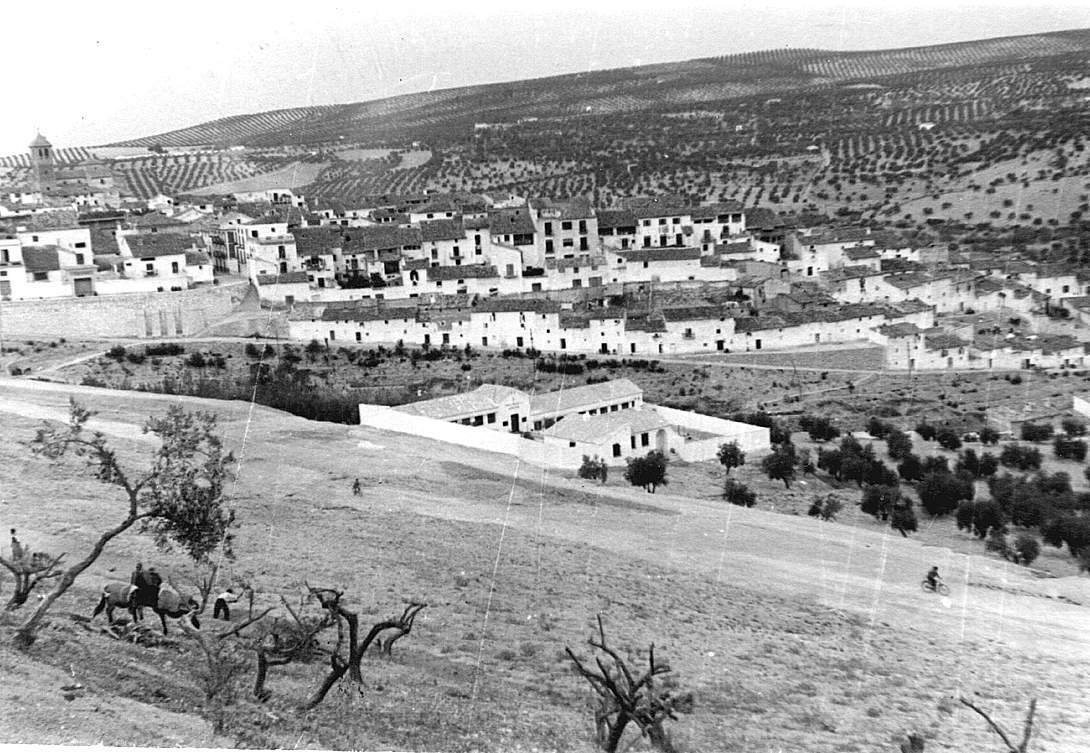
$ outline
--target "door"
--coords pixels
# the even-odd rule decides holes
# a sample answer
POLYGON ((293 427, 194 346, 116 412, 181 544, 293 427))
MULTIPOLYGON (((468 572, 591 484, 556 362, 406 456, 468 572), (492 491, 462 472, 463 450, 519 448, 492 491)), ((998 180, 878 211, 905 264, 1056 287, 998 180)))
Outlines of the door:
POLYGON ((76 278, 74 281, 74 293, 77 297, 81 297, 93 295, 93 282, 92 278, 76 278))
POLYGON ((510 425, 511 431, 516 433, 520 432, 520 418, 518 413, 514 413, 510 415, 510 425))

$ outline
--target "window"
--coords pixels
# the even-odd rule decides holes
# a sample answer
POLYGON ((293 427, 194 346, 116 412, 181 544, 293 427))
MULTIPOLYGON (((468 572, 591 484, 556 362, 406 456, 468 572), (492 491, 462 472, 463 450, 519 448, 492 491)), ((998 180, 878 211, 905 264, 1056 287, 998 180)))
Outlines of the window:
POLYGON ((643 220, 643 226, 646 227, 650 227, 651 223, 651 221, 647 219, 643 220))
POLYGON ((516 346, 520 348, 523 347, 524 339, 523 337, 517 337, 516 340, 516 346))
POLYGON ((544 222, 544 234, 547 236, 551 236, 553 233, 552 222, 544 222))
POLYGON ((154 272, 154 264, 152 263, 147 263, 146 266, 146 271, 150 273, 150 272, 154 272))
POLYGON ((665 218, 660 218, 662 219, 659 219, 658 223, 660 226, 664 225, 668 224, 667 223, 665 218))
POLYGON ((574 247, 574 239, 570 238, 564 238, 562 241, 562 246, 565 248, 570 248, 574 247))
POLYGON ((488 414, 487 415, 487 423, 490 424, 494 424, 496 421, 496 413, 490 413, 488 414))
POLYGON ((554 244, 552 240, 545 240, 545 254, 551 254, 555 253, 554 244))
POLYGON ((672 220, 672 224, 680 224, 680 218, 676 217, 675 216, 672 220))
POLYGON ((580 240, 579 250, 585 251, 589 250, 588 240, 586 236, 581 236, 580 240))
MULTIPOLYGON (((76 262, 79 266, 80 265, 84 264, 84 258, 85 258, 83 254, 76 254, 75 256, 76 262)), ((5 255, 6 257, 6 253, 5 251, 5 255)))
POLYGON ((562 230, 569 231, 571 230, 573 226, 571 221, 563 221, 561 225, 562 230))
POLYGON ((252 230, 251 233, 251 237, 253 238, 257 238, 258 236, 258 231, 256 230, 252 230))
POLYGON ((81 241, 74 244, 75 248, 86 248, 86 242, 81 241))
POLYGON ((484 416, 478 415, 473 418, 473 425, 478 426, 483 425, 484 421, 484 416))
POLYGON ((641 446, 645 447, 649 445, 649 433, 642 433, 640 440, 641 446))
POLYGON ((358 331, 355 334, 355 338, 357 342, 361 342, 362 340, 362 333, 358 331))
POLYGON ((332 341, 336 339, 335 331, 330 329, 329 333, 329 337, 328 339, 332 341))
POLYGON ((581 234, 586 234, 587 230, 586 220, 580 220, 579 222, 578 229, 581 234))

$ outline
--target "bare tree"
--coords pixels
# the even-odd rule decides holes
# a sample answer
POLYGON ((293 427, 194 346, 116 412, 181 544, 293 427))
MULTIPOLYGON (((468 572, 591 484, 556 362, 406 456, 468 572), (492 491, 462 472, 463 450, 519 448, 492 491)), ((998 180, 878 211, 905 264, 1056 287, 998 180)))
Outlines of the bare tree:
POLYGON ((637 678, 619 653, 608 646, 600 614, 598 618, 599 639, 589 639, 589 645, 606 655, 593 658, 598 671, 586 666, 569 647, 565 649, 579 674, 588 682, 598 698, 595 716, 597 743, 607 753, 616 752, 628 723, 634 723, 655 748, 666 753, 674 753, 675 749, 663 725, 667 719, 676 720, 679 713, 692 713, 693 697, 691 692, 676 693, 671 682, 658 679, 672 672, 668 664, 656 662, 653 643, 648 650, 648 669, 637 678))
POLYGON ((10 559, 0 556, 0 564, 13 574, 15 585, 14 592, 5 606, 5 610, 12 611, 18 609, 26 602, 30 594, 40 582, 58 577, 62 574, 57 568, 65 554, 55 556, 42 552, 31 552, 24 550, 10 559))
POLYGON ((68 426, 46 423, 28 445, 34 454, 56 461, 70 454, 82 459, 97 479, 122 491, 126 502, 124 518, 99 535, 88 554, 61 573, 55 586, 16 632, 16 645, 25 647, 33 643, 44 618, 54 602, 70 588, 78 576, 96 561, 110 541, 141 522, 141 531, 151 532, 159 546, 178 545, 199 563, 221 546, 229 554, 231 542, 229 531, 234 523, 234 512, 225 507, 224 485, 230 474, 231 454, 225 451, 216 429, 216 415, 205 412, 190 412, 173 404, 163 418, 148 418, 142 430, 158 437, 161 444, 152 456, 150 468, 141 473, 124 467, 102 433, 85 431, 85 425, 94 414, 72 399, 68 426))
POLYGON ((363 639, 359 639, 359 620, 357 614, 345 608, 342 602, 343 592, 326 588, 314 588, 308 586, 309 592, 329 614, 337 629, 337 641, 330 655, 330 671, 321 685, 305 704, 305 709, 313 709, 321 703, 330 690, 347 672, 352 681, 358 684, 363 682, 360 666, 363 655, 384 630, 397 631, 387 642, 383 651, 388 654, 394 642, 411 632, 417 614, 428 605, 421 602, 410 602, 400 617, 387 620, 374 624, 363 639), (347 656, 343 655, 347 648, 347 656))
POLYGON ((1006 747, 1007 753, 1027 753, 1030 739, 1032 734, 1037 698, 1030 701, 1023 727, 1023 734, 1021 742, 1017 745, 1013 743, 1006 733, 992 717, 966 698, 959 698, 961 703, 981 716, 1001 739, 1006 747))

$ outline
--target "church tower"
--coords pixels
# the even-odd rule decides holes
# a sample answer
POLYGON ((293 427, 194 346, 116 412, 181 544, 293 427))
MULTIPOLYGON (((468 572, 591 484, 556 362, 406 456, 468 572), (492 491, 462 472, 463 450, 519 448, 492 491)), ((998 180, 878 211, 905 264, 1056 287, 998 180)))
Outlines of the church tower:
POLYGON ((30 152, 30 159, 34 174, 35 188, 40 191, 44 191, 53 185, 55 181, 55 165, 53 148, 49 141, 39 133, 29 146, 30 152))

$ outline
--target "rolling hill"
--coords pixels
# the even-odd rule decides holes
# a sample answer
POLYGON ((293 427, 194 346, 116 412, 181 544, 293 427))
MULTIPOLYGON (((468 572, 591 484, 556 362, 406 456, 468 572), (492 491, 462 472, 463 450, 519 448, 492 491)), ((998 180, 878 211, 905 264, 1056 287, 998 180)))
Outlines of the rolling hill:
POLYGON ((514 122, 521 117, 552 118, 631 111, 672 106, 690 106, 732 98, 794 91, 851 81, 969 66, 1007 64, 1090 50, 1090 29, 891 50, 844 52, 813 49, 782 49, 502 83, 448 89, 359 103, 287 109, 229 117, 118 144, 137 146, 261 146, 436 137, 464 131, 475 122, 514 122))

